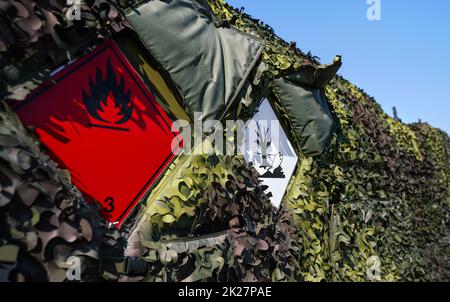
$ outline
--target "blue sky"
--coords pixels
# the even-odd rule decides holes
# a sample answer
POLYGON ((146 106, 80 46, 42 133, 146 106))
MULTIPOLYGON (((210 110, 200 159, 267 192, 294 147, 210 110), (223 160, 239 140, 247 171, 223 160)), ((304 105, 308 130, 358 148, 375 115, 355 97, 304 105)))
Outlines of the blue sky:
POLYGON ((306 52, 310 50, 315 55, 320 57, 322 63, 330 63, 335 54, 343 55, 343 65, 339 73, 377 99, 387 113, 392 114, 392 107, 396 105, 400 117, 406 122, 413 122, 421 119, 450 133, 450 0, 381 0, 381 21, 368 21, 366 14, 369 6, 362 0, 226 0, 232 5, 239 8, 244 6, 246 12, 272 26, 278 35, 288 41, 296 41, 299 48, 306 52))

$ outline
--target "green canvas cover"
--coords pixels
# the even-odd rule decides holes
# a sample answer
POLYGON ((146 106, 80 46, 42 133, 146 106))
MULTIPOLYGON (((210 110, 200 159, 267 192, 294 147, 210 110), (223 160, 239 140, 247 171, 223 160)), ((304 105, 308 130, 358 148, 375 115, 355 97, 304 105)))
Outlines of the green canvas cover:
POLYGON ((271 87, 272 94, 284 108, 299 145, 304 155, 309 156, 317 156, 323 153, 325 149, 330 142, 337 125, 329 108, 323 89, 328 82, 333 78, 342 64, 340 56, 337 56, 332 64, 328 65, 320 65, 319 67, 309 66, 303 68, 299 71, 275 80, 272 82, 271 87))
POLYGON ((164 1, 156 0, 145 3, 127 15, 128 21, 134 28, 144 45, 169 74, 173 81, 177 84, 191 114, 195 112, 201 112, 204 120, 221 119, 228 108, 233 102, 246 81, 249 74, 260 58, 264 45, 259 39, 229 27, 218 25, 209 9, 208 5, 202 0, 180 0, 164 1))

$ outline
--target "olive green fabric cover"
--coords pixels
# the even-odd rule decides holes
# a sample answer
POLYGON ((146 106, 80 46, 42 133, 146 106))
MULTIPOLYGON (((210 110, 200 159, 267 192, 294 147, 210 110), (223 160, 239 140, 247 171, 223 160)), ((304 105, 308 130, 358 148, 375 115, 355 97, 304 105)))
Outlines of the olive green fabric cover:
POLYGON ((195 112, 201 112, 204 120, 221 119, 228 108, 236 98, 256 62, 260 59, 264 44, 257 38, 227 27, 218 25, 204 0, 153 0, 142 5, 127 15, 127 19, 134 28, 142 42, 159 63, 166 69, 173 81, 177 84, 189 110, 191 115, 195 112))
POLYGON ((329 108, 323 89, 326 84, 334 77, 341 65, 341 59, 338 55, 332 64, 328 65, 322 65, 318 67, 310 66, 304 67, 299 71, 273 81, 271 85, 272 94, 284 108, 299 145, 304 155, 309 156, 316 156, 321 155, 331 141, 332 136, 338 127, 329 108))

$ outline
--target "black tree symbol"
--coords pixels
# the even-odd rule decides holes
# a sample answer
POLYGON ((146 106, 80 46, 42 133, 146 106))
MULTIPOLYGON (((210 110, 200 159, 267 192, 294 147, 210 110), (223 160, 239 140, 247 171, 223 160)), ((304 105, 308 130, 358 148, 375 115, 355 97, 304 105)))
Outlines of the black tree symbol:
POLYGON ((267 127, 264 131, 260 125, 261 124, 257 123, 257 130, 255 131, 257 135, 257 140, 256 140, 259 152, 258 154, 261 154, 261 159, 262 159, 260 167, 262 168, 269 169, 271 166, 268 161, 268 150, 272 142, 270 139, 269 134, 269 128, 267 127))

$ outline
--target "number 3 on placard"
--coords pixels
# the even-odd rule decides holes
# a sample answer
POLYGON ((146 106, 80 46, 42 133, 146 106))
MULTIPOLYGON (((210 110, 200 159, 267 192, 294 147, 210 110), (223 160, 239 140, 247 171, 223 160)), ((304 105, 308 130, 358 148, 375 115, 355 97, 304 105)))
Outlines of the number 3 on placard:
POLYGON ((103 211, 107 213, 110 213, 114 211, 114 199, 111 197, 107 197, 104 202, 104 206, 103 211))

